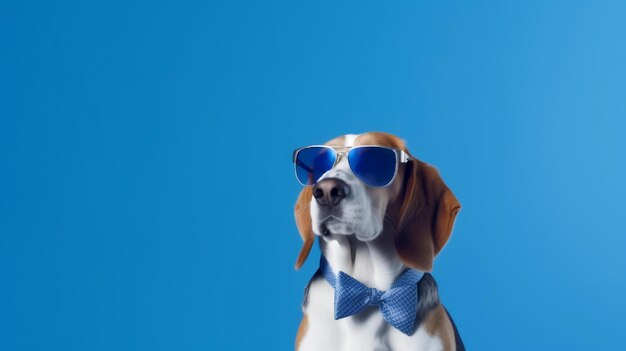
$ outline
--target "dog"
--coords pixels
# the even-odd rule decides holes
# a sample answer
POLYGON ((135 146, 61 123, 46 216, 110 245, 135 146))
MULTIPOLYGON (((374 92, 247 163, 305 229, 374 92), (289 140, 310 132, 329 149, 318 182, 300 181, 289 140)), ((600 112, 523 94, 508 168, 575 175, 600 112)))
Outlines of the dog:
POLYGON ((412 156, 401 139, 393 135, 380 132, 370 132, 358 135, 349 134, 332 139, 322 146, 294 150, 297 178, 306 186, 299 194, 294 210, 297 228, 304 242, 295 266, 298 270, 307 258, 317 236, 321 251, 320 267, 306 287, 302 304, 303 317, 297 332, 295 347, 297 351, 370 350, 465 350, 457 329, 447 311, 439 301, 437 285, 431 274, 434 259, 447 242, 451 234, 460 203, 443 181, 436 169, 412 156), (402 294, 413 302, 405 304, 403 299, 383 303, 385 296, 402 294), (353 300, 359 300, 362 306, 357 306, 355 311, 344 312, 353 308, 353 300), (357 297, 345 295, 352 292, 357 285, 360 292, 357 297), (393 319, 403 315, 399 322, 393 319))

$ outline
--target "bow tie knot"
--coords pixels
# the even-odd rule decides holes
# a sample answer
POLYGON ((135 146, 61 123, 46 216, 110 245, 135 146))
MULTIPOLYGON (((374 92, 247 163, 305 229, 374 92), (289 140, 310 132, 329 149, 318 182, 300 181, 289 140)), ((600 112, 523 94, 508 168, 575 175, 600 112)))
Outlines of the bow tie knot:
POLYGON ((417 291, 417 284, 425 273, 407 269, 398 277, 389 290, 383 291, 366 286, 346 273, 340 271, 336 277, 330 268, 323 254, 320 263, 320 269, 326 279, 335 290, 334 300, 335 304, 335 319, 341 319, 356 314, 370 306, 378 307, 382 313, 384 320, 405 334, 410 335, 413 330, 417 309, 418 296, 417 291))
POLYGON ((367 302, 369 306, 378 306, 382 302, 382 298, 384 294, 384 291, 381 291, 375 288, 369 288, 370 290, 370 294, 369 298, 367 302))

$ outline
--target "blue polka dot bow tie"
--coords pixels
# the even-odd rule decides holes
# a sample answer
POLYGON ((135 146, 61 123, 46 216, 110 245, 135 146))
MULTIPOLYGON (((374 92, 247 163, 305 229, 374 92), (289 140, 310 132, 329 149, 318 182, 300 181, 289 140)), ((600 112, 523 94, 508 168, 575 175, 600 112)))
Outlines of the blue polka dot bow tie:
POLYGON ((417 284, 425 273, 410 269, 406 269, 395 281, 389 290, 383 291, 367 286, 345 273, 341 271, 335 276, 323 254, 320 261, 320 269, 325 278, 334 289, 335 320, 353 315, 363 310, 369 306, 378 306, 385 321, 408 336, 413 332, 417 309, 418 297, 417 284))

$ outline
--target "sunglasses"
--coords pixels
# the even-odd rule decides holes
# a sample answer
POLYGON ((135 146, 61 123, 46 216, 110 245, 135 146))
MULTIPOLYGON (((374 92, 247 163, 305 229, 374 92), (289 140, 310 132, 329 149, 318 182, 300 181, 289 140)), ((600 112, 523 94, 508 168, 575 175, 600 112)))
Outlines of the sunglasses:
POLYGON ((293 154, 293 160, 295 167, 296 178, 304 186, 314 185, 326 172, 332 169, 337 162, 340 155, 347 157, 350 168, 357 177, 366 184, 375 187, 385 187, 392 183, 396 176, 399 163, 406 163, 411 159, 406 152, 392 148, 373 145, 367 145, 351 147, 347 152, 339 152, 333 147, 322 145, 315 145, 296 149, 293 154))

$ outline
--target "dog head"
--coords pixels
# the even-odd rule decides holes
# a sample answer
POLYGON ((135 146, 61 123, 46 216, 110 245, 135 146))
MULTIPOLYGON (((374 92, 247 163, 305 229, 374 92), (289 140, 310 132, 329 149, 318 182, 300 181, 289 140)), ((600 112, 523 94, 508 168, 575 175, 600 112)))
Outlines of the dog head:
POLYGON ((449 239, 456 216, 461 206, 453 194, 443 181, 436 169, 412 156, 401 139, 390 134, 377 132, 372 132, 358 135, 344 135, 331 140, 324 145, 332 147, 338 151, 338 157, 333 167, 321 176, 315 185, 305 187, 301 192, 296 203, 294 212, 297 226, 304 242, 296 263, 296 269, 302 265, 308 256, 316 235, 321 236, 329 234, 342 235, 354 235, 359 241, 370 241, 379 236, 387 225, 393 227, 395 247, 399 256, 406 266, 428 272, 432 270, 433 260, 449 239), (358 145, 377 145, 403 151, 410 156, 408 163, 398 163, 395 179, 386 187, 373 187, 360 180, 352 171, 345 155, 350 148, 358 145))

